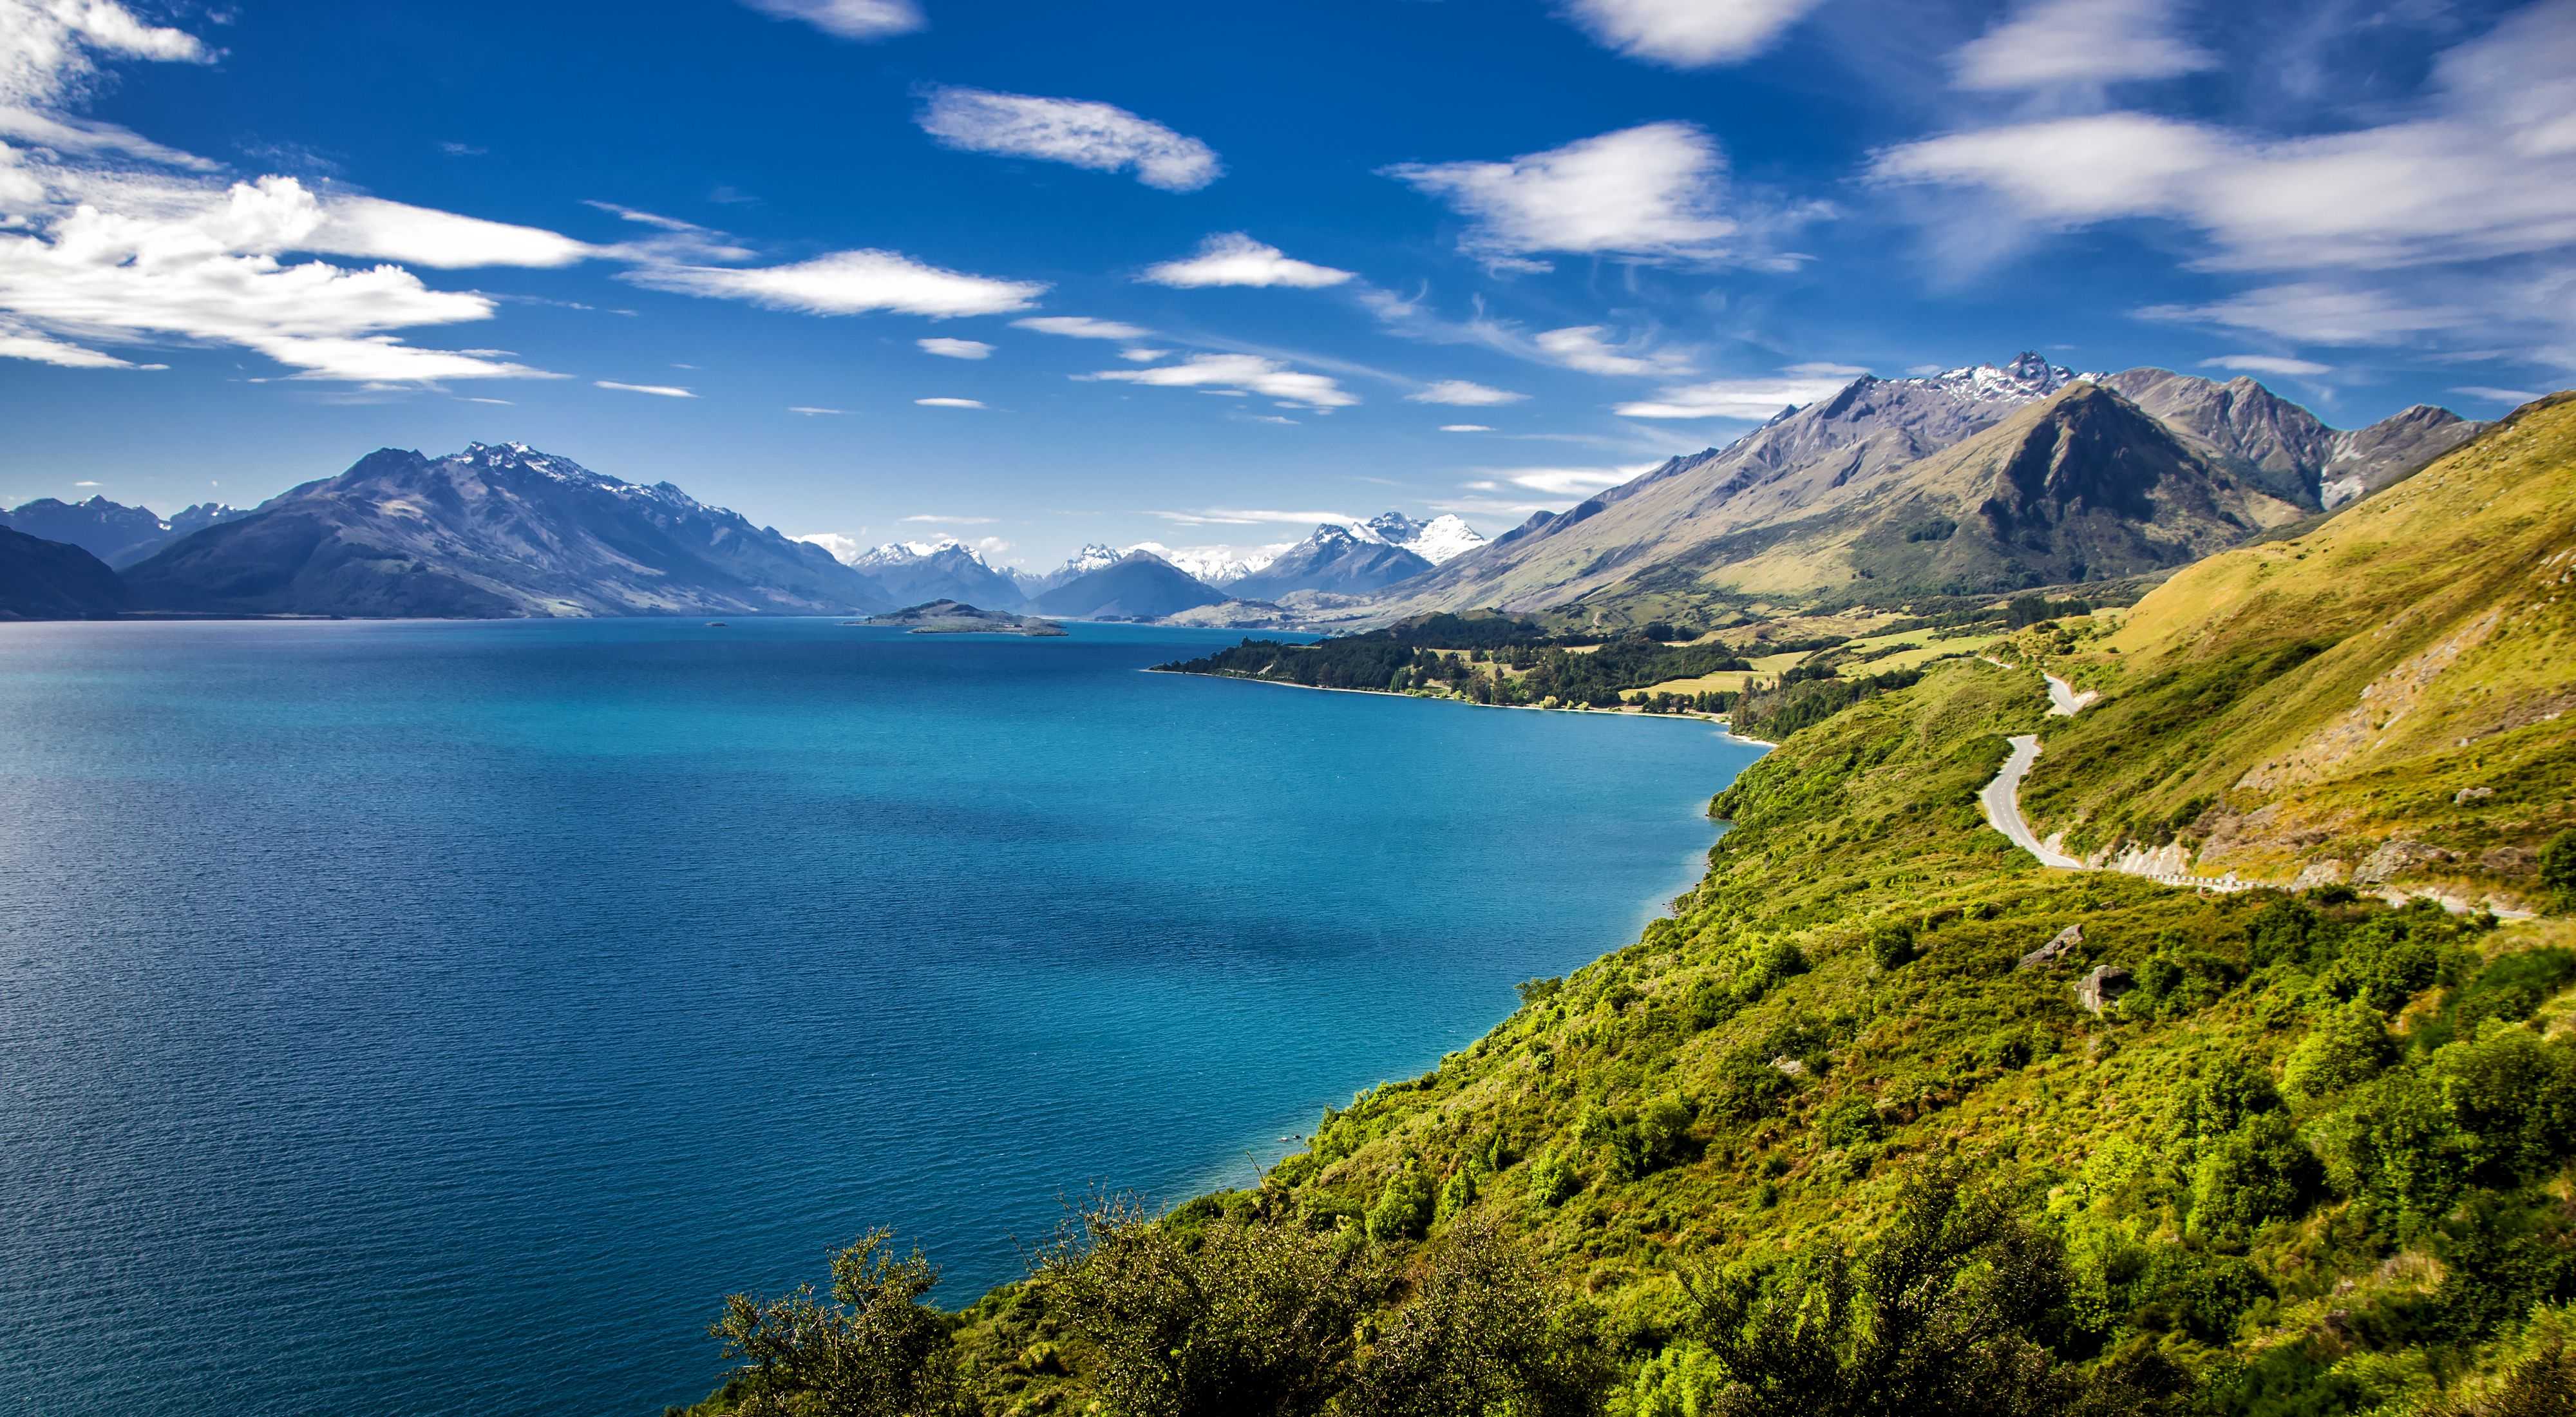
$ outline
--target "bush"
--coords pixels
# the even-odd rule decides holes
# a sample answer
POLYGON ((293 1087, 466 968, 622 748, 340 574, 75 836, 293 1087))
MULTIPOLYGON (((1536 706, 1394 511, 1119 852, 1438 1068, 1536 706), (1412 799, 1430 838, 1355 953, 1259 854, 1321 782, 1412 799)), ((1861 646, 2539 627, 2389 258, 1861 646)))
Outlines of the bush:
POLYGON ((1573 1167, 1563 1159, 1551 1153, 1538 1158, 1531 1163, 1526 1178, 1526 1192, 1534 1202, 1545 1207, 1555 1207, 1571 1197, 1580 1189, 1580 1181, 1573 1167))
POLYGON ((920 1301, 938 1281, 938 1272, 918 1250, 900 1259, 891 1251, 891 1233, 880 1229, 831 1258, 833 1304, 820 1303, 809 1285, 780 1300, 765 1301, 734 1294, 710 1333, 724 1341, 726 1358, 745 1360, 729 1385, 740 1417, 782 1417, 815 1412, 861 1417, 963 1417, 968 1410, 951 1356, 950 1328, 944 1316, 920 1301))
POLYGON ((2539 874, 2540 887, 2547 894, 2550 908, 2561 911, 2576 910, 2576 828, 2559 832, 2545 846, 2541 854, 2539 874))
POLYGON ((1418 1239, 1427 1233, 1437 1197, 1430 1182, 1417 1164, 1409 1162, 1383 1187, 1378 1199, 1366 1212, 1365 1227, 1370 1239, 1382 1243, 1418 1239))
POLYGON ((2321 1099, 2375 1077, 2397 1059, 2398 1048, 2384 1027, 2377 1012, 2357 1000, 2334 1009, 2317 1021, 2289 1058, 2284 1069, 2284 1084, 2291 1097, 2305 1102, 2321 1099))
POLYGON ((2296 1218, 2323 1190, 2323 1168, 2285 1115, 2274 1112, 2257 1116, 2204 1150, 2194 1176, 2191 1220, 2195 1230, 2235 1238, 2273 1220, 2296 1218))
POLYGON ((1917 958, 1915 933, 1911 927, 1901 924, 1885 924, 1874 929, 1867 940, 1871 960, 1880 970, 1894 970, 1917 958))

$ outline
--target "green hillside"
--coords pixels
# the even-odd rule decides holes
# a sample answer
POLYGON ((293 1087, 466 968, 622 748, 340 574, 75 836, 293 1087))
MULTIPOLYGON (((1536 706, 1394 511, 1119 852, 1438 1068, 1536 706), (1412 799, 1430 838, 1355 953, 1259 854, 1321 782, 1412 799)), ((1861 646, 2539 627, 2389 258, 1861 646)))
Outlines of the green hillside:
MULTIPOLYGON (((879 1245, 842 1258, 838 1302, 738 1300, 722 1326, 742 1367, 710 1412, 1539 1414, 2186 1413, 2232 1414, 2565 1413, 2576 1390, 2576 1174, 2576 929, 2561 914, 2519 924, 2325 890, 2202 895, 2112 873, 2044 871, 1984 825, 1974 798, 2025 731, 2091 783, 2132 759, 2083 749, 2115 721, 2142 762, 2262 755, 2277 738, 2210 739, 2213 699, 2163 685, 2273 650, 2252 632, 2191 648, 2185 601, 2149 599, 2108 644, 2057 621, 2021 638, 2106 676, 2111 697, 2078 719, 2049 719, 2032 672, 1956 658, 1795 733, 1712 803, 1729 823, 1705 879, 1634 944, 1562 980, 1530 981, 1514 1016, 1425 1076, 1363 1093, 1252 1190, 1198 1199, 1160 1218, 1110 1205, 1078 1221, 1032 1277, 951 1316, 920 1307, 926 1274, 879 1245)), ((2264 548, 2267 593, 2296 598, 2303 634, 2339 642, 2371 634, 2390 607, 2340 584, 2353 568, 2315 539, 2381 524, 2413 547, 2448 546, 2486 516, 2462 459, 2506 459, 2529 480, 2565 472, 2542 409, 2415 480, 2430 490, 2376 521, 2339 518, 2299 551, 2264 548)), ((2488 798, 2409 800, 2416 831, 2469 830, 2488 798)), ((2553 837, 2526 893, 2576 892, 2576 838, 2553 837)), ((2450 608, 2506 621, 2523 582, 2500 576, 2450 608)), ((2244 624, 2251 601, 2206 591, 2205 621, 2244 624)))
POLYGON ((2183 842, 2203 871, 2436 888, 2467 898, 2535 904, 2540 848, 2576 814, 2576 510, 2576 397, 2564 395, 2529 406, 2417 475, 2295 537, 2216 555, 2174 576, 2101 636, 2024 635, 2023 648, 2105 695, 2103 704, 2053 732, 2024 797, 2035 821, 2064 828, 2077 849, 2183 842))

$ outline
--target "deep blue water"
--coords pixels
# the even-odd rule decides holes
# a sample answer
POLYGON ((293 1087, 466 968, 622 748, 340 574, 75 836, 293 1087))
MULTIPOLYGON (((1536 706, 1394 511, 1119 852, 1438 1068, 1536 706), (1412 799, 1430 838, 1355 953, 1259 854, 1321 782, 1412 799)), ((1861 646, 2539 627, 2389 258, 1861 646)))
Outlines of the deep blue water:
POLYGON ((1134 672, 1232 635, 1095 626, 1058 641, 911 636, 810 621, 739 621, 726 630, 691 622, 0 625, 0 1412, 645 1415, 704 1394, 720 1370, 704 1328, 723 1294, 820 1278, 827 1249, 885 1223, 947 1266, 951 1304, 1020 1272, 1021 1253, 1095 1186, 1163 1197, 1247 1180, 1330 1102, 1425 1067, 1508 1013, 1513 983, 1617 948, 1702 866, 1706 799, 1753 755, 1701 724, 1501 711, 1134 672))

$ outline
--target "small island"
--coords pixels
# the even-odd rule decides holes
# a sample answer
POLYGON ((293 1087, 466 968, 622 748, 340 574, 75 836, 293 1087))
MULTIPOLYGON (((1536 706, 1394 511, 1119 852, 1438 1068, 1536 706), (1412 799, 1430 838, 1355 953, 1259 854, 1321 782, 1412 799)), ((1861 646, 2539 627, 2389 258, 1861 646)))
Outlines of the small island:
POLYGON ((1038 637, 1062 636, 1067 633, 1062 625, 1044 619, 984 609, 951 599, 940 599, 857 622, 870 626, 906 627, 914 634, 990 633, 1038 637))

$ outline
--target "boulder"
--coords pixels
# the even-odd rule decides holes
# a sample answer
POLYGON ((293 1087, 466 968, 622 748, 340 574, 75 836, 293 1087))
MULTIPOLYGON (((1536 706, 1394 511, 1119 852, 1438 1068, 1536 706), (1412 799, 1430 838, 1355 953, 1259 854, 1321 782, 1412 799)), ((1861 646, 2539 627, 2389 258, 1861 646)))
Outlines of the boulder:
POLYGON ((2077 1001, 2094 1015, 2101 1015, 2109 1005, 2132 987, 2131 971, 2117 966, 2101 965, 2089 972, 2076 986, 2077 1001))
POLYGON ((2047 943, 2020 958, 2016 969, 2025 970, 2052 965, 2084 940, 2080 924, 2070 924, 2047 943))

